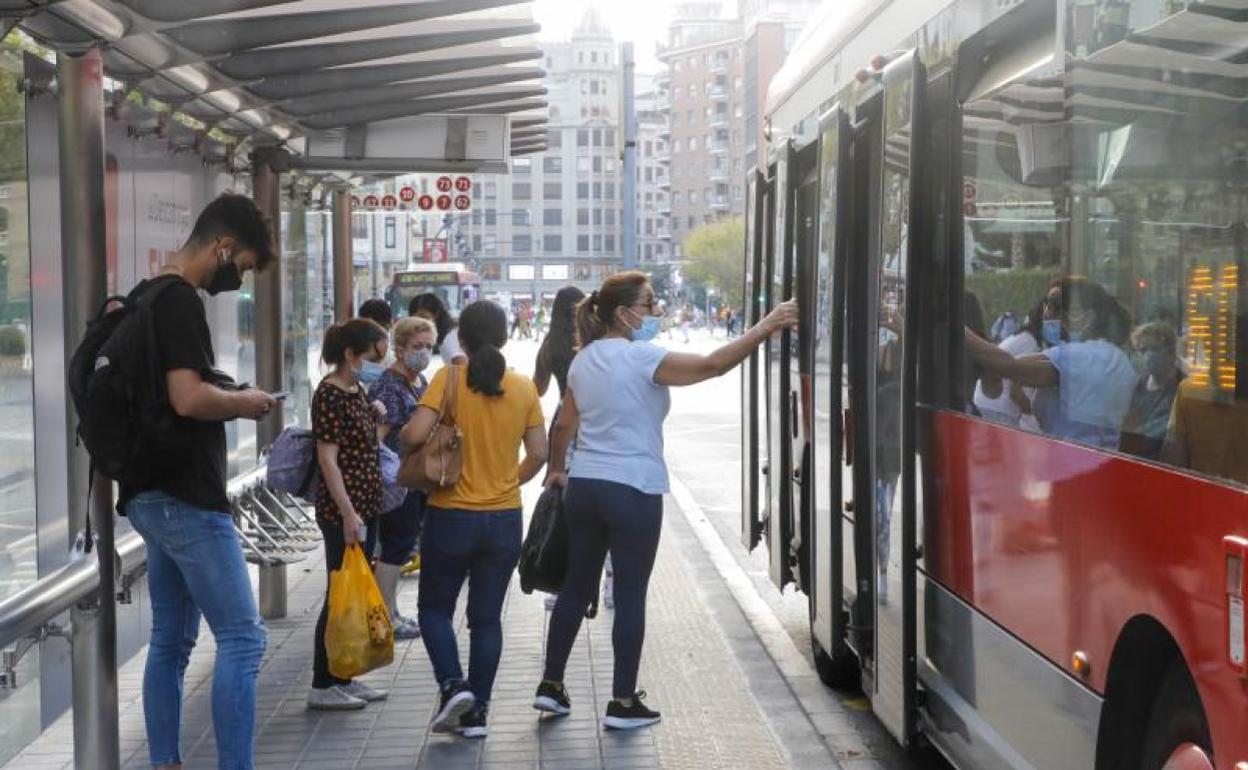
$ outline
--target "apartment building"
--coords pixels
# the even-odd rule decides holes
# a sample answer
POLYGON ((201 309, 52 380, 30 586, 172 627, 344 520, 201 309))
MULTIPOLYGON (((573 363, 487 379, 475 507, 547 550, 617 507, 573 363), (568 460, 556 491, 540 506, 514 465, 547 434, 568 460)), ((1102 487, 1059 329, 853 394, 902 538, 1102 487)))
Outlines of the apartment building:
POLYGON ((763 132, 767 88, 800 32, 804 20, 815 10, 818 0, 740 0, 729 18, 725 6, 716 2, 690 2, 677 5, 660 58, 666 68, 664 76, 670 84, 669 101, 672 158, 671 169, 671 230, 677 255, 685 237, 697 227, 727 217, 744 215, 745 172, 761 162, 757 150, 764 145, 763 132))
POLYGON ((729 216, 744 214, 744 50, 739 21, 720 18, 721 8, 717 3, 688 3, 677 6, 666 44, 658 56, 666 68, 670 82, 669 99, 671 143, 671 232, 677 245, 698 226, 729 216))
POLYGON ((550 301, 560 287, 573 283, 587 290, 597 287, 605 277, 619 270, 623 260, 620 110, 621 76, 618 45, 592 5, 584 14, 569 41, 543 43, 549 116, 547 150, 511 161, 511 174, 474 177, 473 211, 455 218, 453 230, 462 235, 464 248, 454 256, 472 263, 482 276, 484 295, 513 302, 550 301))
POLYGON ((667 82, 665 78, 639 78, 635 109, 638 118, 636 203, 637 221, 637 264, 644 269, 648 265, 662 264, 670 261, 672 254, 672 238, 669 224, 671 212, 671 158, 667 82))

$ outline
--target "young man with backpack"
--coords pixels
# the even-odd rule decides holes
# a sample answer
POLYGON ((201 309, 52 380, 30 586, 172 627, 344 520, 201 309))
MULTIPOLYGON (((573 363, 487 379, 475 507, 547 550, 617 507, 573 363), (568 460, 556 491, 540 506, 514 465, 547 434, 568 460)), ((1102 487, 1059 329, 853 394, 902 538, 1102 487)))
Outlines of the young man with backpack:
POLYGON ((148 582, 154 619, 142 690, 151 764, 157 768, 180 768, 179 737, 183 675, 198 635, 201 615, 206 619, 217 644, 212 696, 213 720, 220 768, 251 769, 257 678, 267 636, 256 605, 226 492, 227 472, 225 422, 236 419, 260 419, 277 403, 271 395, 251 387, 240 387, 215 370, 215 358, 201 290, 211 295, 240 289, 243 272, 266 270, 276 259, 265 219, 251 198, 225 193, 209 204, 200 215, 187 242, 154 277, 137 288, 131 299, 150 308, 151 348, 146 352, 159 381, 149 384, 158 410, 164 411, 169 440, 159 439, 167 457, 157 472, 136 483, 134 475, 123 475, 118 508, 145 540, 148 557, 148 582))

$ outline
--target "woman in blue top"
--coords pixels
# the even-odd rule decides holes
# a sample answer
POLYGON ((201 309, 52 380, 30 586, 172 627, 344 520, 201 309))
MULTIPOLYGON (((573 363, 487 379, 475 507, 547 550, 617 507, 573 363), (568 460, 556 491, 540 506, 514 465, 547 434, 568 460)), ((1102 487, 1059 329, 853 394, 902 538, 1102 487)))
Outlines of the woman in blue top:
POLYGON ((608 705, 603 726, 624 730, 654 724, 661 715, 643 705, 636 681, 644 637, 646 592, 659 540, 663 496, 669 489, 663 454, 662 424, 670 405, 668 387, 695 384, 730 371, 775 331, 797 324, 797 303, 785 302, 745 334, 708 355, 673 353, 650 343, 660 329, 661 308, 645 273, 625 272, 612 276, 577 307, 577 324, 581 347, 568 372, 568 388, 555 426, 548 483, 565 487, 570 560, 564 586, 551 616, 544 677, 536 692, 534 708, 554 714, 568 714, 571 705, 561 679, 585 610, 594 597, 608 550, 614 566, 615 618, 613 628, 614 667, 613 698, 608 705), (566 449, 574 435, 578 444, 569 469, 565 468, 566 449))
MULTIPOLYGON (((418 317, 405 317, 394 324, 391 334, 395 360, 369 388, 368 401, 380 401, 386 409, 378 425, 378 438, 397 454, 402 455, 399 440, 400 432, 414 414, 428 383, 422 372, 429 366, 436 339, 436 328, 431 321, 418 317)), ((399 507, 376 518, 371 525, 366 553, 373 555, 373 537, 380 538, 381 552, 375 567, 375 576, 381 593, 389 609, 396 639, 415 639, 421 634, 415 618, 400 615, 397 604, 397 587, 403 567, 412 556, 419 538, 425 511, 425 494, 417 490, 410 490, 399 507)))
POLYGON ((1051 292, 1048 301, 1056 304, 1061 318, 1044 319, 1044 336, 1054 344, 1041 352, 1016 358, 969 330, 965 332, 966 349, 969 356, 990 373, 1028 387, 1057 389, 1056 408, 1041 408, 1040 395, 1034 405, 1041 428, 1049 435, 1106 449, 1118 449, 1121 429, 1137 382, 1137 375, 1127 355, 1120 346, 1125 339, 1130 320, 1124 308, 1095 281, 1079 276, 1066 276, 1059 281, 1060 292, 1056 296, 1051 292))

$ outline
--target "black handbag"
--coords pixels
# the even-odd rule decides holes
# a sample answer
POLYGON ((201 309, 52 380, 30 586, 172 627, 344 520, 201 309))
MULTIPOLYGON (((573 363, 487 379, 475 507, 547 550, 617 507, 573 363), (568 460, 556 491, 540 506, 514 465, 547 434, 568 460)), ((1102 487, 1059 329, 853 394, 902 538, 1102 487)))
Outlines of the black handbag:
MULTIPOLYGON (((546 488, 537 501, 522 548, 518 568, 521 590, 528 595, 536 590, 556 594, 562 590, 568 567, 568 535, 562 487, 552 486, 546 488)), ((585 611, 585 617, 592 618, 597 614, 598 599, 596 590, 594 598, 585 611)))
POLYGON ((561 488, 553 486, 545 489, 538 500, 523 544, 518 568, 522 592, 529 594, 536 590, 557 594, 562 588, 568 566, 568 535, 561 488))

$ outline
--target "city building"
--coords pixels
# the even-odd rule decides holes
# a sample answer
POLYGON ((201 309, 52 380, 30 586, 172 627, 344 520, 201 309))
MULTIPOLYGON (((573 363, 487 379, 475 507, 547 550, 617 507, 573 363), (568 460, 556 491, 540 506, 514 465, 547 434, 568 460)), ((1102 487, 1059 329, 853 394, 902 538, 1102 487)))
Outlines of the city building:
POLYGON ((662 264, 670 261, 672 254, 670 223, 671 209, 670 197, 671 191, 670 169, 671 163, 668 79, 664 76, 649 78, 639 78, 636 111, 638 121, 636 206, 637 248, 638 252, 636 261, 644 270, 647 265, 662 264))
POLYGON ((669 102, 672 157, 671 170, 671 231, 678 251, 685 237, 698 226, 732 216, 745 215, 745 174, 759 163, 758 148, 764 146, 763 123, 768 85, 779 69, 806 20, 818 4, 816 0, 740 0, 732 18, 725 17, 725 6, 716 2, 691 2, 677 5, 660 58, 667 70, 662 76, 670 83, 669 102))
POLYGON ((483 295, 515 304, 531 302, 536 297, 548 303, 560 287, 573 283, 589 291, 619 269, 623 260, 620 110, 621 76, 618 47, 595 7, 588 7, 569 41, 544 43, 548 110, 547 150, 511 160, 511 174, 476 176, 472 212, 457 217, 454 230, 463 236, 464 251, 454 257, 475 264, 482 277, 483 295))
POLYGON ((659 59, 668 70, 671 144, 671 231, 678 245, 695 228, 725 217, 744 214, 743 172, 745 155, 743 42, 739 20, 721 18, 722 9, 719 3, 696 2, 677 5, 668 32, 668 43, 660 49, 659 59))
POLYGON ((800 33, 806 20, 814 14, 819 4, 817 0, 739 0, 738 13, 742 27, 744 67, 744 129, 745 143, 744 166, 747 170, 759 165, 758 148, 766 146, 763 134, 767 92, 770 81, 776 75, 800 33))

